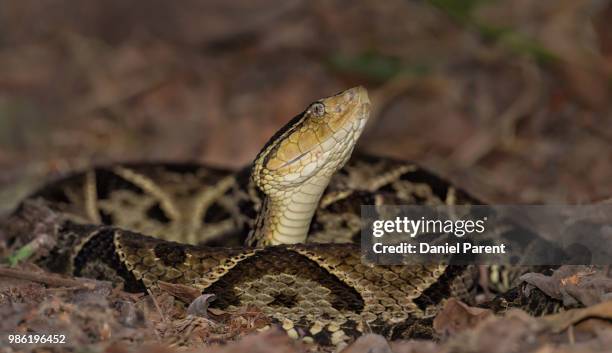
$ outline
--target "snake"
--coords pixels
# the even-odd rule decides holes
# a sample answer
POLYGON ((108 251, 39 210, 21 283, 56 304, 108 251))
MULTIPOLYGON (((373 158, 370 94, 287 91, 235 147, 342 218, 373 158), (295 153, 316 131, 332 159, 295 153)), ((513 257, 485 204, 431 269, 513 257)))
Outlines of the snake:
MULTIPOLYGON (((196 163, 126 163, 101 166, 68 175, 48 183, 35 192, 15 211, 14 218, 27 217, 27 202, 40 202, 61 216, 51 250, 36 262, 52 271, 113 281, 133 292, 156 291, 161 282, 186 285, 216 296, 210 307, 233 312, 249 306, 256 307, 292 337, 327 345, 340 345, 368 332, 380 333, 391 339, 431 336, 431 320, 449 297, 469 298, 474 292, 476 272, 474 267, 437 264, 374 266, 362 263, 359 244, 361 226, 360 205, 406 204, 445 205, 480 203, 473 196, 414 163, 384 157, 352 153, 369 118, 371 105, 366 88, 355 87, 314 102, 274 134, 257 155, 251 165, 235 171, 196 163)), ((22 232, 14 237, 24 244, 30 235, 22 232)))

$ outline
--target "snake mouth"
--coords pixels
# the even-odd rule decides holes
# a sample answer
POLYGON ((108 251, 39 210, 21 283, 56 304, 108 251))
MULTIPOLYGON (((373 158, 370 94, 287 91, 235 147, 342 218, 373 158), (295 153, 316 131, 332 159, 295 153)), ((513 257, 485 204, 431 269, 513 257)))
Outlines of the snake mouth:
POLYGON ((281 165, 278 169, 280 169, 291 165, 299 161, 314 150, 314 146, 313 148, 305 152, 304 152, 293 159, 281 165))

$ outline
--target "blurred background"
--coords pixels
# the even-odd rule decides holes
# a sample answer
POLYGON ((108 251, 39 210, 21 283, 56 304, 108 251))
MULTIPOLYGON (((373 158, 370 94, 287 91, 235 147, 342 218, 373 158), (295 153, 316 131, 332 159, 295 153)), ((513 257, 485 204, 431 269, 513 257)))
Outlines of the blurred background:
POLYGON ((358 146, 366 152, 417 161, 491 203, 590 203, 612 197, 612 2, 600 0, 463 0, 369 0, 238 0, 184 1, 138 0, 128 1, 8 0, 0 2, 0 211, 6 211, 42 181, 93 164, 138 160, 199 161, 234 169, 249 163, 270 136, 313 100, 361 83, 370 90, 375 113, 358 146))

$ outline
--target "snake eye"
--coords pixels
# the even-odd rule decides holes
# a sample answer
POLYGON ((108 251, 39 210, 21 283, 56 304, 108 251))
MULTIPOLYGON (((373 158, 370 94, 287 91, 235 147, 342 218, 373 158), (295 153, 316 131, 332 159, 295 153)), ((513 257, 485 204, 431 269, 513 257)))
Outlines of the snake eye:
POLYGON ((310 110, 312 114, 318 117, 322 117, 325 113, 325 106, 323 103, 317 102, 318 103, 314 103, 311 107, 310 110))

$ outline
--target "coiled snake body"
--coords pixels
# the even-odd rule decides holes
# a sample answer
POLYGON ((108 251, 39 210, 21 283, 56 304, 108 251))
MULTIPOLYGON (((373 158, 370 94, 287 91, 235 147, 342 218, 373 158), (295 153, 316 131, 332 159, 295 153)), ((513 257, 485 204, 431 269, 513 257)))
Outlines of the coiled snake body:
POLYGON ((369 101, 365 88, 356 87, 313 103, 278 132, 261 151, 250 168, 235 172, 197 165, 177 164, 148 164, 116 165, 94 169, 70 176, 45 186, 30 198, 40 199, 63 216, 65 220, 58 233, 56 247, 40 263, 55 271, 122 282, 127 290, 155 289, 158 281, 185 284, 217 296, 212 306, 231 311, 248 304, 258 307, 294 337, 309 337, 322 344, 338 344, 366 332, 380 332, 392 338, 423 335, 421 323, 431 318, 446 297, 465 295, 473 287, 471 269, 440 265, 404 266, 367 266, 361 263, 358 242, 360 234, 360 206, 364 204, 473 204, 474 198, 413 164, 378 157, 350 156, 369 115, 369 101))

